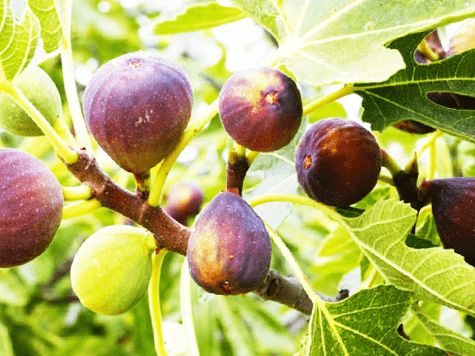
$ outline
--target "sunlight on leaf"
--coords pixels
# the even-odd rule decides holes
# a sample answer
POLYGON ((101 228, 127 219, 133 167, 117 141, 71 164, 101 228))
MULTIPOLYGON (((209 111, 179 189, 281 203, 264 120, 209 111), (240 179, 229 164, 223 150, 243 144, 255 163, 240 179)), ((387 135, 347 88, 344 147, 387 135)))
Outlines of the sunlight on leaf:
POLYGON ((14 79, 28 64, 31 60, 34 54, 38 42, 38 38, 40 30, 39 23, 37 19, 28 7, 24 11, 19 22, 15 19, 12 12, 10 0, 2 0, 0 11, 0 58, 1 62, 0 71, 0 76, 10 81, 14 79))
POLYGON ((59 48, 60 42, 62 35, 62 31, 59 14, 55 4, 55 0, 28 0, 28 5, 39 20, 41 25, 41 36, 43 40, 43 46, 46 53, 49 53, 59 48))
POLYGON ((281 64, 285 64, 299 79, 315 85, 338 83, 354 83, 379 82, 387 79, 398 70, 404 68, 404 61, 396 50, 383 47, 390 41, 411 33, 433 28, 472 16, 475 12, 475 3, 464 0, 447 1, 443 0, 414 0, 410 1, 390 0, 338 0, 318 1, 304 0, 282 1, 232 0, 235 4, 262 26, 272 33, 280 45, 281 64))

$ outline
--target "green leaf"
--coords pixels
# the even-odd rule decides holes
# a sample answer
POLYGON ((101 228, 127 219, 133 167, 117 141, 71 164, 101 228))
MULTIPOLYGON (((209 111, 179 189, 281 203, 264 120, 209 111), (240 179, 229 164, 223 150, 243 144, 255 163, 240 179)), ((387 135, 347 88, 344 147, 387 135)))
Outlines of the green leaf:
POLYGON ((405 340, 397 332, 397 328, 408 309, 411 303, 411 297, 409 292, 402 291, 390 286, 379 286, 372 289, 362 290, 350 297, 339 303, 325 303, 325 310, 315 307, 312 314, 307 346, 307 355, 315 356, 322 355, 349 355, 354 356, 371 354, 380 356, 389 355, 425 355, 429 356, 446 355, 443 351, 431 346, 419 344, 405 340))
POLYGON ((26 7, 19 22, 15 19, 12 12, 10 0, 4 0, 0 5, 0 21, 1 25, 0 30, 0 78, 4 78, 11 81, 26 67, 33 57, 38 41, 40 31, 39 22, 30 9, 26 7))
MULTIPOLYGON (((298 132, 291 143, 279 150, 267 153, 260 153, 251 166, 245 178, 258 179, 259 183, 250 188, 242 192, 245 200, 255 197, 272 194, 295 194, 299 186, 297 179, 295 164, 295 149, 301 136, 305 132, 307 121, 305 117, 298 132)), ((278 202, 262 204, 254 208, 258 215, 265 221, 275 230, 279 227, 292 210, 292 203, 286 203, 278 202)))
POLYGON ((174 18, 163 18, 159 17, 152 25, 152 29, 153 33, 162 35, 196 31, 208 29, 247 17, 240 9, 233 7, 227 7, 211 2, 202 4, 194 4, 188 7, 182 12, 178 14, 175 14, 174 18))
POLYGON ((433 28, 471 16, 475 13, 475 4, 464 0, 415 0, 411 1, 389 0, 368 0, 288 1, 232 0, 236 5, 270 32, 280 44, 279 53, 282 57, 281 64, 285 64, 298 79, 317 85, 336 83, 356 83, 381 82, 405 66, 402 58, 398 51, 384 47, 389 41, 411 33, 433 28))
POLYGON ((475 355, 475 341, 465 337, 441 325, 437 322, 429 318, 423 310, 416 304, 412 305, 410 310, 417 317, 424 327, 444 350, 460 355, 468 356, 471 355, 475 355))
POLYGON ((475 315, 475 269, 463 261, 463 257, 450 250, 439 247, 424 249, 413 249, 408 247, 405 242, 407 235, 415 222, 416 212, 407 204, 392 200, 379 201, 370 209, 357 218, 345 219, 357 243, 368 258, 388 282, 403 290, 414 291, 418 299, 431 301, 475 315))
POLYGON ((49 53, 59 48, 60 42, 62 35, 62 31, 59 12, 57 8, 55 0, 28 0, 28 4, 32 11, 37 17, 41 25, 41 37, 43 40, 43 46, 46 53, 49 53))
POLYGON ((371 123, 373 130, 381 130, 398 121, 408 119, 413 119, 451 134, 471 141, 475 141, 475 124, 473 111, 450 109, 434 103, 426 97, 428 92, 451 92, 469 95, 475 93, 475 80, 473 70, 475 66, 475 51, 468 51, 441 61, 425 65, 416 63, 413 56, 414 51, 424 36, 424 32, 394 41, 390 47, 398 49, 403 54, 406 65, 405 69, 398 72, 387 81, 380 83, 358 86, 356 93, 362 96, 364 111, 362 120, 371 123))

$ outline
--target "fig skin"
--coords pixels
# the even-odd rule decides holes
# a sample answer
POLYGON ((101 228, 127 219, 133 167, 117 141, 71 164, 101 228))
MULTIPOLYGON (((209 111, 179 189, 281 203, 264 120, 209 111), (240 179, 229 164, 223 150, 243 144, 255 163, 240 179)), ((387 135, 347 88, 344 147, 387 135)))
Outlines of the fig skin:
POLYGON ((271 259, 271 246, 270 239, 263 222, 250 206, 239 195, 229 192, 220 192, 206 207, 198 218, 189 240, 187 255, 190 273, 195 282, 208 292, 221 295, 242 294, 255 290, 268 273, 271 259))
POLYGON ((160 55, 139 51, 121 56, 108 62, 99 68, 86 88, 83 103, 86 121, 90 131, 98 143, 115 162, 126 171, 137 174, 146 172, 157 164, 175 148, 190 119, 193 100, 192 88, 186 73, 177 63, 160 55))
MULTIPOLYGON (((52 126, 59 117, 63 115, 60 95, 53 81, 45 71, 36 66, 30 66, 23 71, 18 77, 13 80, 13 84, 17 86, 26 97, 39 111, 52 126)), ((45 134, 42 131, 31 118, 8 94, 0 91, 0 126, 9 133, 22 136, 41 136, 45 134)))
POLYGON ((124 313, 134 307, 146 294, 152 271, 152 255, 157 246, 153 234, 143 229, 125 225, 111 225, 98 230, 85 241, 80 247, 74 258, 71 268, 71 281, 73 290, 83 305, 97 313, 105 315, 116 315, 124 313))
POLYGON ((167 204, 164 209, 170 216, 182 224, 187 226, 189 218, 196 216, 200 212, 204 197, 203 192, 198 186, 190 182, 182 182, 172 186, 167 195, 167 204))
POLYGON ((51 171, 41 161, 27 153, 15 149, 3 148, 0 151, 0 267, 11 267, 21 265, 34 259, 44 252, 52 241, 61 221, 63 206, 63 193, 61 185, 51 171))
POLYGON ((275 151, 289 144, 296 134, 301 123, 303 110, 301 96, 296 84, 292 79, 279 70, 273 68, 261 67, 263 68, 243 70, 232 75, 222 88, 219 95, 219 112, 222 123, 228 134, 239 144, 253 151, 266 152, 275 151))
POLYGON ((457 253, 465 257, 465 261, 470 265, 475 266, 475 217, 473 213, 475 206, 475 178, 455 177, 456 178, 436 179, 422 182, 420 190, 426 193, 432 204, 432 210, 438 234, 445 248, 452 248, 457 253))
POLYGON ((318 121, 304 134, 298 145, 296 153, 296 167, 299 184, 309 197, 324 204, 337 207, 346 207, 357 202, 363 198, 373 189, 377 182, 381 168, 381 154, 379 146, 372 134, 358 123, 339 118, 331 118, 318 121))

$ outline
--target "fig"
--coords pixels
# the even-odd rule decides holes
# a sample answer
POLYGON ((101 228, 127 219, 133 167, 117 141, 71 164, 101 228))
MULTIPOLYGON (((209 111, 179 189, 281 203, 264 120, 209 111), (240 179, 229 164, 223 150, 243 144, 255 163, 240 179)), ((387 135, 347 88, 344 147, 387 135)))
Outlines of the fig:
POLYGON ((263 67, 263 68, 243 70, 232 75, 222 88, 219 95, 219 114, 223 125, 228 134, 239 144, 253 151, 266 152, 275 151, 289 144, 296 134, 301 123, 303 110, 301 96, 296 84, 292 79, 279 70, 272 68, 263 67))
POLYGON ((475 48, 475 19, 470 19, 461 26, 450 40, 449 49, 447 53, 449 57, 450 56, 464 52, 471 49, 475 48))
MULTIPOLYGON (((414 134, 425 134, 430 133, 436 131, 436 129, 421 123, 415 120, 409 120, 411 119, 407 120, 404 120, 393 124, 393 127, 406 132, 414 134)), ((431 94, 441 94, 439 93, 428 93, 431 94)))
POLYGON ((187 182, 182 182, 172 186, 167 195, 167 204, 164 209, 170 216, 182 224, 187 226, 188 219, 195 216, 200 212, 203 201, 203 193, 201 189, 193 183, 187 182))
POLYGON ((157 164, 175 148, 190 119, 193 99, 191 85, 185 72, 177 63, 160 55, 141 51, 123 55, 104 64, 93 76, 85 91, 83 102, 86 121, 90 132, 102 148, 120 167, 129 172, 137 174, 144 173, 157 164))
POLYGON ((358 123, 340 118, 331 118, 318 121, 306 131, 298 145, 296 152, 296 167, 299 184, 309 197, 324 204, 337 207, 346 207, 357 202, 363 198, 373 189, 377 182, 381 168, 381 154, 379 146, 372 134, 358 123))
POLYGON ((209 203, 198 218, 190 237, 187 252, 187 257, 191 276, 197 284, 210 293, 225 295, 234 294, 243 294, 254 290, 266 276, 270 267, 271 255, 271 245, 269 236, 263 222, 250 206, 239 196, 231 192, 221 192, 209 203))
MULTIPOLYGON (((52 126, 57 120, 57 118, 63 115, 60 95, 53 81, 45 71, 36 66, 28 66, 18 77, 13 80, 13 84, 19 88, 26 97, 39 111, 52 126)), ((5 130, 13 134, 23 136, 40 136, 44 134, 41 130, 31 118, 9 95, 4 92, 0 92, 0 126, 5 130)))
POLYGON ((49 168, 36 158, 27 153, 16 149, 2 148, 0 152, 0 267, 11 267, 21 265, 34 259, 46 250, 52 241, 61 221, 63 206, 63 192, 60 184, 49 168))
POLYGON ((454 178, 436 179, 428 181, 423 181, 420 188, 430 200, 432 204, 432 210, 437 231, 442 243, 445 248, 452 248, 457 253, 465 257, 465 261, 470 265, 475 266, 475 217, 473 214, 475 207, 475 178, 459 177, 454 178))
POLYGON ((113 225, 102 228, 90 236, 80 247, 74 258, 71 268, 71 280, 73 290, 83 305, 97 313, 107 315, 116 315, 124 313, 136 305, 146 294, 152 271, 152 255, 157 246, 153 234, 141 228, 124 225, 113 225))

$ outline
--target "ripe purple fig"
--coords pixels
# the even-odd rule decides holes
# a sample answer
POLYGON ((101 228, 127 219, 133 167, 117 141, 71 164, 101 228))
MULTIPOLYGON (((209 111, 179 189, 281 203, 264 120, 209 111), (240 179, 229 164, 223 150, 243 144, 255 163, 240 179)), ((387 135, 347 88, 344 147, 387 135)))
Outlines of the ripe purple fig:
POLYGON ((432 203, 432 210, 438 234, 445 248, 452 248, 457 253, 465 257, 465 261, 475 267, 475 217, 473 213, 475 206, 475 178, 458 178, 436 179, 422 182, 420 189, 432 203))
POLYGON ((275 151, 289 144, 296 134, 300 126, 303 110, 300 92, 292 79, 279 70, 272 68, 263 67, 263 68, 244 70, 233 75, 229 79, 224 85, 219 96, 219 114, 224 127, 228 134, 239 144, 253 151, 266 152, 275 151))
POLYGON ((309 197, 315 200, 331 206, 346 207, 357 202, 363 198, 373 189, 377 182, 381 168, 381 154, 379 146, 371 132, 355 122, 339 118, 322 119, 314 124, 303 136, 297 147, 296 156, 296 167, 299 184, 309 197))
POLYGON ((11 267, 20 265, 30 261, 44 252, 50 244, 61 222, 63 203, 63 194, 61 185, 51 171, 38 159, 22 151, 14 149, 2 148, 0 152, 0 267, 11 267))
POLYGON ((164 209, 170 216, 182 224, 187 226, 188 219, 196 215, 200 212, 201 206, 203 202, 203 192, 199 187, 192 183, 188 182, 182 182, 172 186, 167 195, 167 204, 164 209))
POLYGON ((227 295, 232 294, 243 294, 256 289, 268 273, 271 259, 271 245, 269 236, 263 222, 250 206, 239 196, 231 192, 222 192, 217 195, 207 206, 198 218, 189 240, 187 255, 188 262, 191 275, 197 284, 210 293, 227 295))
POLYGON ((159 55, 141 51, 123 55, 103 65, 94 75, 87 87, 84 96, 84 108, 86 120, 89 130, 102 148, 123 169, 135 174, 144 173, 157 164, 175 148, 190 119, 192 106, 192 89, 187 75, 177 63, 159 55))

